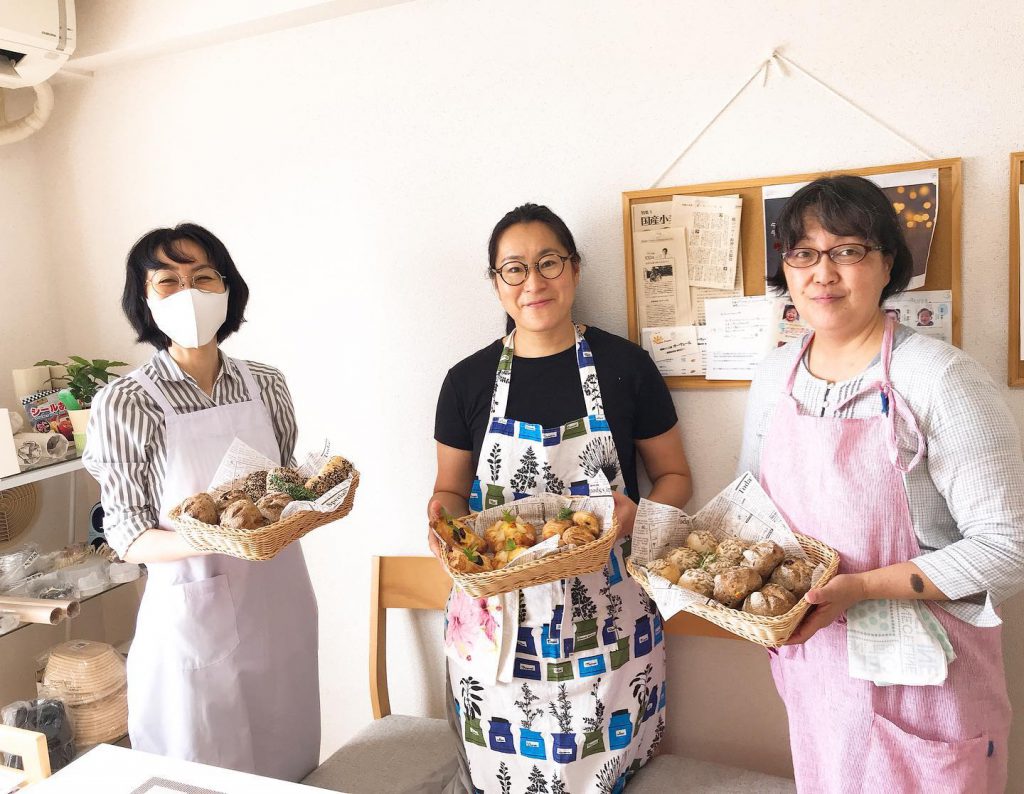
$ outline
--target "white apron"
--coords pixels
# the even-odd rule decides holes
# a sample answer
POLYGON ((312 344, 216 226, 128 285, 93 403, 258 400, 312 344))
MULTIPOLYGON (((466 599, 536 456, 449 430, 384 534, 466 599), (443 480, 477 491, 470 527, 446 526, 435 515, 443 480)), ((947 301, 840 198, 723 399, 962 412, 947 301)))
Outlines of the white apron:
MULTIPOLYGON (((475 599, 454 587, 446 615, 446 645, 452 701, 448 704, 450 720, 459 727, 474 792, 606 792, 620 792, 634 772, 650 758, 664 731, 665 655, 661 622, 655 606, 624 571, 631 541, 627 538, 615 546, 603 571, 524 589, 503 598, 475 599)), ((475 511, 543 492, 584 495, 608 486, 625 490, 616 450, 604 413, 592 351, 577 327, 576 340, 577 363, 588 415, 551 429, 505 418, 514 354, 514 332, 509 336, 499 362, 492 405, 469 506, 475 511)))
MULTIPOLYGON (((251 562, 224 555, 199 556, 175 562, 148 564, 149 576, 128 661, 129 734, 135 749, 297 782, 318 765, 320 739, 317 608, 301 549, 294 543, 269 562, 251 562)), ((246 363, 233 359, 252 398, 248 402, 217 406, 179 416, 157 386, 140 369, 130 374, 163 410, 167 435, 167 473, 160 504, 160 527, 173 530, 166 513, 185 498, 207 489, 225 452, 236 437, 273 461, 281 458, 269 411, 246 363)))

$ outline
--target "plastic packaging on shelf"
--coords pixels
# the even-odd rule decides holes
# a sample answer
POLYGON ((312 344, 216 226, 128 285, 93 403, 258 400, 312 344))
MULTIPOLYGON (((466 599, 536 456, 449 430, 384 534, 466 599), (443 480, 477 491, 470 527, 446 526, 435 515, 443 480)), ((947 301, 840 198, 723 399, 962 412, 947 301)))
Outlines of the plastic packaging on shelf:
POLYGON ((130 582, 139 578, 141 574, 141 570, 139 565, 134 563, 119 562, 111 564, 108 572, 111 584, 118 584, 130 582))
POLYGON ((4 634, 12 631, 20 625, 21 621, 19 615, 13 612, 4 610, 0 610, 0 634, 4 634))
MULTIPOLYGON (((60 699, 44 698, 29 701, 16 701, 0 709, 0 720, 6 725, 43 733, 46 737, 51 771, 60 770, 75 758, 74 730, 64 703, 60 699)), ((20 759, 7 754, 4 761, 7 765, 19 769, 23 768, 20 759)))
POLYGON ((25 579, 38 571, 42 570, 42 561, 38 546, 32 542, 13 549, 0 555, 0 593, 5 592, 16 586, 25 579))

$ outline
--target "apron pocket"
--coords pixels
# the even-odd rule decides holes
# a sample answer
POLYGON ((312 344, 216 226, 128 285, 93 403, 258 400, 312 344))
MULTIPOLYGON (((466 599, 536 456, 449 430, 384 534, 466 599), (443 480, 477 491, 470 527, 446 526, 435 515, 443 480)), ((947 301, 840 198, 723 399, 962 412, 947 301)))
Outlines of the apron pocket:
POLYGON ((210 578, 171 586, 167 592, 167 650, 173 663, 184 670, 197 670, 221 662, 239 646, 235 608, 227 575, 221 574, 210 578))
POLYGON ((944 794, 974 794, 988 790, 988 737, 984 735, 960 741, 948 742, 923 739, 905 731, 878 714, 873 714, 863 790, 867 792, 892 790, 925 794, 940 791, 944 794))

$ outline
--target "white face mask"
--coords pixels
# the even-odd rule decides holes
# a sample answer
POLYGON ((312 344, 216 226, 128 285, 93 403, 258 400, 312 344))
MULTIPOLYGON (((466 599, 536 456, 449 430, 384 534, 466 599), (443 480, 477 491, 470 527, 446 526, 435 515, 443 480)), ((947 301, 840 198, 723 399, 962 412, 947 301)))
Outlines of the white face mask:
POLYGON ((226 318, 227 314, 229 290, 222 293, 208 293, 193 289, 180 291, 168 297, 160 299, 148 298, 147 302, 157 327, 174 342, 184 348, 195 348, 203 346, 213 339, 226 318))

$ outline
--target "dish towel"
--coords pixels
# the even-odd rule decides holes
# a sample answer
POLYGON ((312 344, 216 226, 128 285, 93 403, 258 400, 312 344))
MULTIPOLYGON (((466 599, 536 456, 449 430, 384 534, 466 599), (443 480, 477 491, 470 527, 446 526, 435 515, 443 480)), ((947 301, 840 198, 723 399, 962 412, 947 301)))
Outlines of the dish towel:
POLYGON ((868 680, 879 686, 900 685, 941 685, 946 679, 948 666, 956 657, 946 631, 924 603, 917 600, 872 600, 859 603, 846 612, 849 674, 853 678, 868 680))

